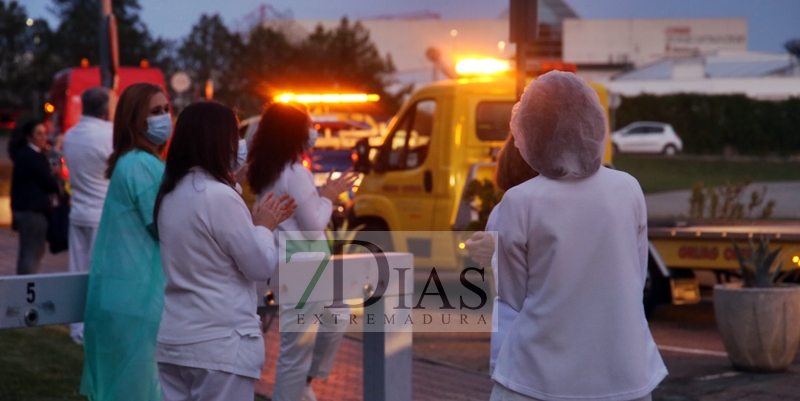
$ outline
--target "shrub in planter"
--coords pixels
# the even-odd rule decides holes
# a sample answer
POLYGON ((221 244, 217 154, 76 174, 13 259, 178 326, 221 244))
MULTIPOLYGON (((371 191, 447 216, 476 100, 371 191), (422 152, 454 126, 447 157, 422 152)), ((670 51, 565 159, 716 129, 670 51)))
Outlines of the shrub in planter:
POLYGON ((716 318, 726 351, 734 367, 741 370, 763 372, 782 371, 788 369, 800 343, 800 286, 793 284, 784 284, 782 279, 788 276, 781 273, 782 263, 772 266, 781 249, 769 251, 769 240, 761 237, 757 247, 749 239, 749 249, 741 250, 734 241, 734 247, 739 261, 743 282, 716 285, 714 292, 714 305, 716 318))

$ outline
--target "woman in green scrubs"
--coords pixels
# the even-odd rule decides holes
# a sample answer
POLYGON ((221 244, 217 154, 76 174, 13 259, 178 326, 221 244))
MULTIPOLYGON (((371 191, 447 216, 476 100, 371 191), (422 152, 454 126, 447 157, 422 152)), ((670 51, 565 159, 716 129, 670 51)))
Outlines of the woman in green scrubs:
POLYGON ((163 91, 159 86, 144 83, 129 86, 119 98, 114 119, 113 138, 113 152, 109 159, 106 174, 110 181, 91 261, 85 313, 85 359, 80 392, 93 401, 144 401, 161 399, 157 365, 154 359, 157 335, 162 312, 165 281, 153 215, 153 209, 164 171, 164 164, 159 155, 172 131, 170 108, 163 91))

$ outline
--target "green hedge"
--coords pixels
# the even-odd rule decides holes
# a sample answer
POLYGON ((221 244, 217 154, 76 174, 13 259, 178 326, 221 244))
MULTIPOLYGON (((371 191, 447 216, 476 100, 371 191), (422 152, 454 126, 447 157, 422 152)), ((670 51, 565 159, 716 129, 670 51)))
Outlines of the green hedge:
POLYGON ((684 142, 684 152, 698 154, 720 154, 728 146, 739 154, 754 155, 776 154, 781 155, 791 155, 800 153, 800 97, 781 101, 768 101, 751 99, 743 95, 715 95, 678 94, 664 96, 644 95, 623 98, 620 108, 616 112, 616 125, 618 129, 630 123, 638 121, 657 121, 671 124, 684 142))

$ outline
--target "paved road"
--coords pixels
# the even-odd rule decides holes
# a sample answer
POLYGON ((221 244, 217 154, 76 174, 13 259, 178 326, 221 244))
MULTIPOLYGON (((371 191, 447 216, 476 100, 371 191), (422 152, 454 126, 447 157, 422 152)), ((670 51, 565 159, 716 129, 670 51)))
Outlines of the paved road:
POLYGON ((657 308, 650 322, 651 330, 671 375, 654 392, 654 400, 682 401, 743 400, 800 400, 800 352, 795 356, 795 360, 789 371, 784 373, 762 374, 745 373, 734 371, 726 356, 716 325, 709 291, 699 305, 683 306, 662 305, 657 308))
MULTIPOLYGON (((766 198, 775 200, 776 204, 772 218, 800 219, 800 182, 774 182, 772 183, 752 183, 743 196, 743 203, 748 204, 750 193, 754 190, 761 190, 765 184, 767 188, 766 198)), ((688 215, 690 205, 689 200, 692 192, 688 190, 681 190, 645 195, 649 218, 674 218, 688 215)))

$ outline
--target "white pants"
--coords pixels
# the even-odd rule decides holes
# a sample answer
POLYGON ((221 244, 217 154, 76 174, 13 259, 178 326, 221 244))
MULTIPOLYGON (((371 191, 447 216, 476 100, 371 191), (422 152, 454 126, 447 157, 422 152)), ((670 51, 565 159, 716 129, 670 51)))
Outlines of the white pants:
POLYGON ((325 314, 338 313, 344 317, 336 324, 330 319, 323 319, 321 324, 308 326, 310 330, 303 332, 280 332, 280 352, 278 357, 272 401, 301 401, 308 377, 326 379, 329 375, 348 323, 349 309, 325 309, 323 303, 314 303, 308 302, 302 309, 296 309, 291 305, 281 307, 281 324, 291 325, 297 318, 298 313, 304 314, 309 317, 315 314, 325 314))
MULTIPOLYGON (((98 227, 96 226, 84 226, 71 224, 69 228, 69 246, 68 250, 69 254, 69 272, 89 272, 92 251, 96 236, 98 227)), ((84 323, 74 323, 70 324, 70 329, 72 338, 82 343, 83 337, 84 323)))
POLYGON ((254 386, 255 380, 252 378, 214 370, 188 367, 164 363, 158 363, 159 375, 162 391, 162 401, 252 401, 254 397, 254 386))
MULTIPOLYGON (((539 399, 533 398, 523 394, 515 392, 507 388, 500 384, 495 382, 492 391, 490 398, 490 401, 540 401, 539 399)), ((652 401, 652 395, 647 395, 647 396, 630 401, 652 401)))

